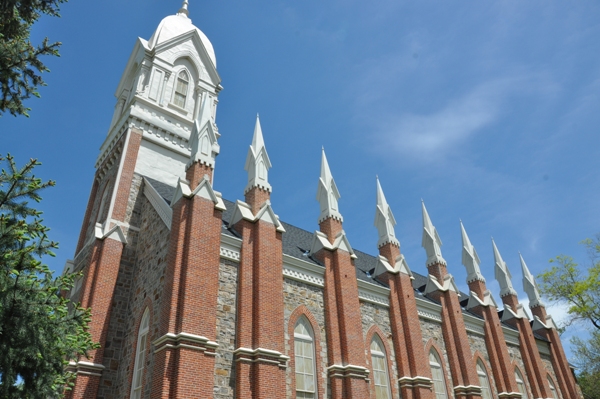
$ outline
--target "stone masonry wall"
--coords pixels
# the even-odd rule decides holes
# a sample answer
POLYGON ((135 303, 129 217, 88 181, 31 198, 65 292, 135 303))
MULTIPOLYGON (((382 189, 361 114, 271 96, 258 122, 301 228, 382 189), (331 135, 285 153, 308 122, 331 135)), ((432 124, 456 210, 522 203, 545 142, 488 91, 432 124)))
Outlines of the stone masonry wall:
MULTIPOLYGON (((437 322, 420 317, 420 321, 424 344, 425 346, 432 338, 436 345, 442 352, 440 355, 444 363, 444 369, 446 373, 446 379, 449 387, 452 387, 452 379, 445 346, 441 326, 441 321, 437 322)), ((449 391, 449 397, 454 397, 453 392, 449 391)), ((424 355, 429 356, 429 351, 424 355)))
MULTIPOLYGON (((317 375, 318 380, 317 382, 322 392, 327 392, 327 376, 326 372, 327 362, 327 344, 325 328, 324 301, 322 288, 310 285, 297 281, 289 279, 284 279, 284 299, 285 337, 285 355, 292 357, 293 347, 292 349, 289 344, 290 339, 288 326, 292 312, 300 305, 306 306, 317 321, 320 327, 320 331, 313 331, 319 337, 321 348, 320 354, 322 375, 317 375)), ((295 387, 291 386, 293 370, 288 366, 286 376, 286 397, 292 398, 292 391, 295 387)), ((317 371, 320 366, 317 365, 317 371)))
MULTIPOLYGON (((498 392, 497 386, 491 368, 489 360, 489 356, 485 342, 485 339, 483 335, 473 333, 468 331, 467 335, 468 337, 470 346, 473 354, 477 351, 481 354, 484 360, 485 365, 486 369, 486 373, 488 377, 491 390, 493 395, 498 392)), ((476 365, 476 362, 473 363, 476 365)))

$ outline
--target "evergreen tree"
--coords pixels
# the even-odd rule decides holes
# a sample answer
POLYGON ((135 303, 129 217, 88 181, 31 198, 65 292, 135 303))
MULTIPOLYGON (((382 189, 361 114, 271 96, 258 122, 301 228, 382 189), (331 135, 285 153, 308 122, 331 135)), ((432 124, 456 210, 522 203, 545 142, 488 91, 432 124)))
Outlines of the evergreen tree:
POLYGON ((40 191, 54 185, 53 181, 44 182, 33 175, 33 168, 39 164, 34 158, 21 168, 17 167, 12 157, 8 155, 6 159, 0 158, 7 166, 0 173, 0 398, 59 398, 74 375, 65 371, 66 364, 98 346, 92 342, 87 326, 90 320, 90 311, 72 303, 67 294, 80 274, 69 273, 53 278, 53 272, 40 260, 43 255, 55 256, 51 251, 57 247, 57 243, 48 239, 48 228, 43 223, 40 211, 30 206, 29 201, 40 202, 40 191))
POLYGON ((24 106, 23 101, 33 96, 39 97, 37 87, 45 85, 41 73, 48 71, 47 67, 41 62, 40 57, 44 55, 59 56, 58 49, 61 43, 57 42, 51 43, 46 37, 40 45, 34 46, 30 40, 30 28, 43 13, 52 16, 59 16, 59 5, 67 0, 1 0, 0 5, 0 116, 7 111, 16 116, 21 114, 27 116, 30 109, 24 106))

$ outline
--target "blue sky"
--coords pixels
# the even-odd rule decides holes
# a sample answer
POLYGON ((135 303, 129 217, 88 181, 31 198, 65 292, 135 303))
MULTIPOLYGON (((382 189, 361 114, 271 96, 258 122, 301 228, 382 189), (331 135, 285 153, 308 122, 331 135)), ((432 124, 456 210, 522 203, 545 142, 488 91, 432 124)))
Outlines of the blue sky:
MULTIPOLYGON (((494 279, 491 235, 513 274, 513 282, 522 299, 526 297, 522 289, 518 250, 536 275, 549 265, 547 260, 563 252, 585 261, 585 253, 578 242, 599 232, 600 151, 598 130, 600 115, 600 3, 593 1, 414 2, 398 1, 245 1, 213 2, 191 0, 190 18, 209 38, 214 46, 223 87, 217 113, 221 150, 216 166, 215 186, 228 200, 242 199, 247 177, 243 169, 257 111, 260 115, 267 148, 273 167, 268 177, 274 190, 271 203, 282 220, 315 231, 319 209, 315 198, 319 173, 321 145, 325 147, 331 169, 341 194, 340 207, 349 241, 357 249, 376 255, 377 232, 373 224, 375 208, 375 175, 379 177, 398 224, 395 228, 410 268, 425 274, 425 251, 420 247, 422 232, 420 202, 422 197, 445 245, 441 249, 460 288, 467 291, 461 257, 460 218, 482 260, 482 271, 497 301, 499 289, 494 279)), ((109 126, 115 103, 114 92, 137 37, 149 38, 163 17, 175 13, 181 5, 177 0, 73 1, 62 6, 62 18, 42 18, 34 27, 33 37, 62 41, 61 57, 45 59, 52 72, 45 75, 48 86, 41 89, 42 98, 29 101, 31 118, 5 116, 0 117, 1 153, 11 152, 20 164, 32 156, 44 162, 37 174, 57 180, 57 187, 46 191, 41 207, 53 238, 62 244, 55 259, 48 260, 52 268, 61 271, 66 259, 72 258, 92 182, 95 159, 109 126)), ((560 316, 562 309, 550 307, 550 312, 560 316)))

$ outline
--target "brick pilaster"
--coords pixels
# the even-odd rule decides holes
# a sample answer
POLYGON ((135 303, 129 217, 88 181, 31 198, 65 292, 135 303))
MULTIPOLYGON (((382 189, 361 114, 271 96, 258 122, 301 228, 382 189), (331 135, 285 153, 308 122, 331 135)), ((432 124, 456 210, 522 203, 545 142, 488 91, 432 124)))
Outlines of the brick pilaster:
MULTIPOLYGON (((343 250, 338 249, 331 251, 323 249, 315 255, 325 266, 325 284, 324 291, 326 324, 328 328, 327 340, 328 346, 329 379, 332 399, 361 399, 369 397, 369 387, 365 378, 360 376, 366 368, 360 307, 355 267, 349 253, 343 250)), ((320 223, 321 231, 326 234, 332 243, 337 234, 342 231, 341 221, 329 218, 320 223)))
MULTIPOLYGON (((579 398, 580 396, 566 357, 559 335, 555 328, 542 328, 535 331, 537 333, 546 338, 550 343, 551 362, 556 376, 559 387, 562 393, 563 398, 579 398)), ((532 310, 533 315, 538 317, 545 324, 547 315, 546 310, 544 306, 535 306, 532 310)))
MULTIPOLYGON (((496 384, 496 388, 499 393, 504 393, 503 398, 512 399, 519 399, 520 396, 515 377, 514 369, 509 355, 497 310, 494 306, 489 305, 487 306, 479 306, 469 309, 484 318, 484 324, 485 342, 494 379, 496 384)), ((468 283, 470 290, 483 300, 485 294, 487 290, 485 282, 479 280, 475 280, 468 283)))
MULTIPOLYGON (((154 358, 155 363, 152 378, 151 398, 213 398, 214 378, 198 378, 198 376, 213 376, 216 342, 216 315, 219 279, 220 243, 222 213, 211 200, 196 195, 190 198, 182 197, 174 205, 165 279, 164 301, 161 308, 158 338, 153 343, 155 353, 154 358)), ((205 174, 212 177, 212 169, 196 163, 187 170, 188 179, 200 181, 205 174)), ((189 187, 194 190, 198 183, 189 187)))
MULTIPOLYGON (((519 329, 519 339, 520 349, 530 386, 534 398, 551 398, 552 396, 548 383, 546 375, 546 370, 537 347, 531 326, 528 318, 524 317, 520 318, 514 318, 506 321, 519 329)), ((516 295, 507 295, 501 298, 505 306, 508 305, 515 313, 519 304, 516 295)), ((508 311, 505 308, 504 312, 508 311)))
MULTIPOLYGON (((430 294, 433 299, 439 301, 442 307, 442 330, 451 370, 453 383, 454 395, 456 398, 477 399, 482 398, 477 389, 470 388, 480 386, 475 364, 472 357, 470 346, 459 301, 457 292, 450 289, 445 291, 437 291, 430 294)), ((447 268, 445 264, 437 262, 427 266, 430 274, 436 277, 442 283, 447 273, 447 268)))
MULTIPOLYGON (((425 354, 422 335, 413 287, 410 276, 401 272, 394 274, 387 272, 385 278, 390 288, 390 321, 399 376, 399 384, 401 391, 401 397, 405 399, 429 399, 434 397, 431 387, 431 370, 429 366, 428 356, 425 354), (416 377, 424 377, 429 379, 428 382, 416 377)), ((384 256, 393 267, 400 253, 400 249, 396 244, 388 243, 379 249, 380 255, 384 256)))
POLYGON ((90 221, 91 215, 96 199, 99 183, 97 176, 95 176, 90 195, 86 209, 80 233, 77 246, 75 251, 75 255, 79 253, 85 243, 86 239, 86 235, 90 221))

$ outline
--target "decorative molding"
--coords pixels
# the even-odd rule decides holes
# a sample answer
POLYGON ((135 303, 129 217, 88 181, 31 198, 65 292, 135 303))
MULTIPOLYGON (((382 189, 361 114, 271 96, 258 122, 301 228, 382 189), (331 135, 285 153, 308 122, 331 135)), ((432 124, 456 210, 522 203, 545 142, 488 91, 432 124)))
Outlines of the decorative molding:
POLYGON ((516 346, 520 346, 519 339, 519 332, 515 330, 509 328, 505 326, 502 326, 502 328, 504 336, 506 342, 516 346))
POLYGON ((78 361, 79 362, 70 361, 67 367, 67 371, 75 372, 78 374, 94 376, 102 377, 102 373, 105 368, 105 366, 101 364, 91 363, 92 362, 78 361))
POLYGON ((350 364, 344 365, 335 364, 330 366, 326 369, 329 377, 354 378, 368 379, 369 374, 370 370, 364 367, 350 364))
POLYGON ((441 305, 439 305, 421 298, 416 297, 417 311, 419 316, 425 319, 433 321, 440 323, 442 322, 442 309, 441 305))
POLYGON ((536 345, 538 349, 539 352, 544 355, 550 356, 551 354, 549 343, 544 341, 539 341, 541 340, 536 339, 536 345))
POLYGON ((309 262, 284 254, 283 257, 283 273, 284 277, 318 287, 324 287, 324 268, 309 262))
POLYGON ((169 205, 149 182, 144 177, 144 194, 156 211, 161 219, 169 230, 171 229, 172 219, 172 209, 169 205))
POLYGON ((126 245, 127 241, 126 238, 120 225, 116 225, 112 227, 113 228, 108 229, 103 225, 99 223, 96 223, 94 232, 96 239, 103 240, 109 238, 120 242, 126 245))
POLYGON ((478 335, 485 336, 485 332, 484 327, 485 321, 481 319, 475 317, 468 314, 463 313, 463 318, 466 330, 470 332, 474 333, 478 335))
POLYGON ((240 200, 237 200, 229 225, 233 226, 243 219, 254 223, 260 220, 273 224, 276 228, 276 230, 283 233, 285 230, 279 219, 278 215, 275 214, 268 199, 265 202, 257 212, 256 215, 253 214, 250 205, 240 200))
POLYGON ((327 235, 319 231, 315 231, 313 236, 313 240, 311 245, 310 254, 314 254, 318 252, 323 249, 326 249, 330 251, 334 251, 340 249, 344 250, 349 253, 352 260, 357 258, 348 240, 344 230, 338 233, 332 245, 327 235))
POLYGON ((389 307, 389 300, 390 290, 384 287, 379 286, 362 280, 357 280, 358 286, 359 295, 359 299, 368 302, 387 307, 389 307))
POLYGON ((456 396, 458 397, 463 396, 469 396, 473 395, 477 396, 481 396, 482 390, 480 386, 470 385, 466 386, 460 385, 453 387, 455 395, 456 396))
POLYGON ((154 353, 157 353, 165 349, 176 349, 182 347, 188 349, 192 349, 201 351, 208 355, 216 355, 215 350, 219 345, 217 342, 211 341, 205 337, 183 332, 177 333, 179 334, 168 333, 157 339, 152 342, 154 349, 154 353))
POLYGON ((227 235, 221 232, 221 237, 220 256, 226 259, 239 263, 240 259, 240 255, 242 243, 241 239, 227 235))
POLYGON ((255 363, 255 362, 273 364, 278 366, 283 369, 287 369, 287 362, 290 358, 277 351, 262 348, 252 349, 241 347, 233 351, 233 353, 236 362, 240 362, 255 363))
POLYGON ((398 379, 398 382, 401 389, 405 387, 410 388, 417 388, 422 387, 431 389, 433 385, 432 379, 425 377, 419 376, 414 377, 403 377, 398 379))

